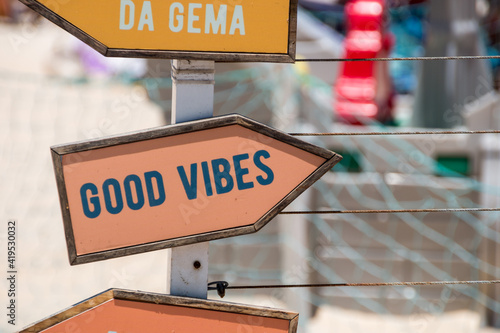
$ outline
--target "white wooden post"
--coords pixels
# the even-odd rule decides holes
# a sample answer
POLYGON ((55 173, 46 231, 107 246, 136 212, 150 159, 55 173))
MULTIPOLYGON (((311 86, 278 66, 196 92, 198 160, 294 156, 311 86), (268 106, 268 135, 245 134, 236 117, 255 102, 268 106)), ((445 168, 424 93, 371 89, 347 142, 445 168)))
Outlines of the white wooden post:
MULTIPOLYGON (((288 284, 311 283, 310 260, 310 249, 309 234, 305 218, 301 216, 286 215, 277 217, 280 236, 282 240, 281 260, 282 282, 288 284)), ((299 132, 303 129, 297 127, 291 127, 294 121, 300 117, 300 108, 296 96, 300 93, 300 89, 290 70, 285 69, 282 65, 273 65, 274 69, 280 73, 276 75, 276 88, 273 92, 273 127, 283 131, 299 132)), ((283 300, 289 305, 294 307, 300 314, 300 325, 304 325, 312 317, 311 296, 311 288, 298 288, 285 290, 283 300)), ((303 193, 288 206, 288 210, 310 210, 310 205, 312 201, 310 192, 303 193)))
MULTIPOLYGON (((481 207, 492 208, 500 206, 500 135, 494 134, 486 134, 481 137, 481 148, 482 152, 481 165, 481 183, 483 187, 481 194, 481 207)), ((482 250, 487 252, 485 256, 487 262, 493 267, 500 267, 500 255, 498 255, 498 242, 485 240, 486 247, 482 250)), ((490 213, 483 213, 483 219, 488 228, 495 232, 500 232, 500 224, 497 213, 490 213)), ((500 316, 498 312, 493 309, 487 309, 491 320, 490 324, 495 327, 500 327, 500 316)), ((494 285, 485 292, 496 301, 500 295, 500 286, 494 285)), ((494 271, 492 273, 489 269, 485 268, 486 276, 487 279, 496 279, 497 277, 494 271)), ((498 125, 494 124, 493 128, 498 129, 498 125)))
MULTIPOLYGON (((171 124, 212 117, 213 116, 214 94, 214 83, 215 65, 214 61, 204 61, 172 60, 172 78, 173 84, 172 109, 171 124)), ((206 299, 207 295, 208 271, 208 253, 209 243, 205 242, 171 249, 170 253, 168 275, 167 292, 172 295, 206 299)))

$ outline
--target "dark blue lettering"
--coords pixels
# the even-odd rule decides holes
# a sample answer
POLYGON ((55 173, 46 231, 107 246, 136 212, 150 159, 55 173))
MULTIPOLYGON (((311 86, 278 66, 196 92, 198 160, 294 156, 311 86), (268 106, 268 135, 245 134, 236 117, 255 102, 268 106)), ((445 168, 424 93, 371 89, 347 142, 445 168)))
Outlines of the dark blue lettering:
POLYGON ((213 191, 211 181, 208 165, 208 163, 204 161, 204 162, 201 163, 204 180, 206 192, 207 196, 211 196, 213 195, 213 191))
POLYGON ((214 175, 214 181, 216 189, 216 194, 222 194, 230 192, 234 186, 234 182, 230 174, 229 175, 230 169, 230 165, 229 161, 223 158, 219 158, 221 159, 216 159, 212 160, 212 167, 214 175), (222 181, 224 178, 226 181, 226 185, 224 186, 222 181))
POLYGON ((271 168, 262 163, 261 159, 262 157, 266 159, 270 158, 270 153, 265 150, 260 150, 255 153, 255 154, 253 158, 254 162, 255 165, 267 175, 267 179, 261 176, 260 175, 256 177, 257 180, 260 185, 268 185, 272 183, 274 179, 274 174, 271 168))
POLYGON ((82 203, 83 210, 86 217, 91 218, 95 218, 99 216, 101 211, 101 208, 98 196, 98 190, 96 186, 92 183, 86 183, 81 187, 80 192, 82 203), (87 190, 94 196, 88 199, 87 194, 87 190), (94 210, 90 210, 89 203, 93 205, 94 210))
POLYGON ((111 214, 117 214, 121 212, 123 208, 123 199, 119 182, 115 179, 111 178, 106 180, 103 184, 103 188, 104 200, 107 211, 111 214), (116 206, 114 208, 111 200, 110 187, 113 187, 115 199, 116 199, 116 206))
POLYGON ((128 207, 133 210, 138 210, 143 207, 145 202, 141 179, 137 175, 131 174, 125 178, 124 183, 125 194, 128 207), (137 197, 137 202, 134 202, 131 185, 132 181, 135 185, 135 190, 137 197))
POLYGON ((188 181, 186 173, 183 166, 178 166, 177 169, 183 185, 187 196, 189 200, 192 200, 197 198, 197 164, 193 163, 190 168, 191 174, 191 182, 188 181))
POLYGON ((149 203, 150 207, 158 206, 164 203, 166 198, 164 184, 162 176, 158 171, 151 171, 144 174, 149 203), (155 198, 155 196, 152 181, 154 177, 156 180, 158 191, 158 198, 155 198))
POLYGON ((253 182, 244 182, 243 177, 245 175, 249 174, 249 172, 248 168, 242 168, 241 165, 241 161, 249 159, 249 155, 247 154, 242 154, 234 156, 233 155, 233 159, 236 177, 237 186, 239 190, 249 189, 254 187, 254 186, 253 182))

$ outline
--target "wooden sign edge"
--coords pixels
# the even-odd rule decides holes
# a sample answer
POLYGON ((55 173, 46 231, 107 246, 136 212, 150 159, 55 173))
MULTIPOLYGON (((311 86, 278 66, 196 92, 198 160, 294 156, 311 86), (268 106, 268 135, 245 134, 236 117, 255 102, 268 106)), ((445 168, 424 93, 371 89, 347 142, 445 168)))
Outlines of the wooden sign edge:
POLYGON ((113 289, 108 289, 108 290, 84 300, 65 309, 59 312, 34 323, 27 327, 22 329, 19 333, 37 333, 43 330, 47 329, 84 312, 104 303, 112 299, 113 297, 113 289))
POLYGON ((258 62, 281 63, 295 63, 295 51, 287 53, 250 53, 236 52, 232 53, 226 52, 196 51, 188 51, 174 50, 170 51, 164 50, 153 50, 141 49, 133 50, 108 48, 104 56, 111 57, 142 58, 170 59, 197 60, 201 60, 221 62, 258 62))
POLYGON ((52 11, 39 2, 35 0, 18 0, 22 3, 28 7, 44 17, 53 23, 77 38, 91 47, 101 54, 105 55, 109 48, 68 21, 52 11))
POLYGON ((104 56, 109 57, 144 58, 171 59, 200 60, 209 60, 221 62, 260 62, 283 63, 295 63, 296 49, 297 21, 298 0, 289 0, 289 14, 288 41, 286 53, 263 53, 241 52, 224 52, 202 51, 166 50, 142 49, 126 49, 110 48, 70 22, 54 12, 36 0, 18 0, 22 3, 83 42, 91 47, 104 56))
POLYGON ((152 242, 114 249, 79 255, 76 254, 76 249, 73 245, 74 242, 71 242, 72 246, 71 251, 68 251, 71 265, 75 265, 117 258, 125 256, 144 253, 192 244, 248 234, 256 232, 254 224, 245 226, 221 230, 200 234, 187 236, 152 242))
POLYGON ((60 206, 63 222, 64 231, 68 254, 69 260, 71 265, 77 258, 76 248, 73 229, 71 221, 71 215, 70 215, 68 198, 66 189, 65 184, 62 161, 62 156, 53 150, 51 148, 51 152, 58 193, 60 206))
POLYGON ((242 235, 255 233, 268 223, 284 208, 341 160, 341 156, 324 148, 316 146, 291 136, 285 133, 238 114, 227 115, 171 125, 96 139, 60 145, 52 146, 51 150, 61 209, 70 265, 77 265, 169 248, 242 235), (87 151, 119 145, 201 131, 231 125, 239 125, 255 132, 303 150, 326 159, 327 160, 258 220, 248 225, 198 234, 118 248, 79 255, 77 254, 62 164, 62 156, 67 154, 87 151))
POLYGON ((256 132, 266 135, 275 139, 324 158, 329 159, 337 155, 329 150, 304 141, 264 124, 239 114, 229 114, 219 116, 175 124, 152 128, 94 139, 77 141, 72 143, 51 146, 51 150, 60 155, 79 152, 147 140, 160 138, 210 129, 226 126, 235 125, 239 125, 256 132))
POLYGON ((336 164, 342 160, 342 156, 336 154, 326 161, 318 168, 313 172, 295 188, 278 203, 264 216, 255 223, 254 222, 254 226, 257 231, 264 227, 268 223, 285 208, 294 200, 317 181, 326 173, 333 168, 336 164))
POLYGON ((296 333, 299 315, 298 313, 285 310, 226 302, 168 295, 155 293, 112 288, 86 299, 42 320, 38 321, 23 329, 18 333, 33 333, 42 331, 81 314, 96 307, 114 299, 174 306, 214 311, 279 319, 289 321, 289 329, 288 333, 296 333))

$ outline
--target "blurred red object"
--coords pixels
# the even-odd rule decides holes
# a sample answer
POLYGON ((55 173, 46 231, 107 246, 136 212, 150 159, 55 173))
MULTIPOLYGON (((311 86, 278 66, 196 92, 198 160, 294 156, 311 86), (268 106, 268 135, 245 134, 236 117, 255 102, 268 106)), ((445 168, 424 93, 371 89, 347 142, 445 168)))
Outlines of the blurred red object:
POLYGON ((10 0, 0 0, 0 16, 10 17, 11 15, 11 11, 10 0))
MULTIPOLYGON (((374 120, 384 123, 392 122, 392 101, 394 93, 388 70, 387 62, 359 61, 348 61, 341 64, 338 78, 334 89, 336 98, 335 109, 339 121, 355 124, 365 124, 374 120)), ((345 11, 347 26, 347 33, 344 43, 344 58, 353 59, 358 59, 382 57, 387 57, 394 43, 393 36, 384 27, 386 8, 385 0, 352 0, 346 4, 345 11)))

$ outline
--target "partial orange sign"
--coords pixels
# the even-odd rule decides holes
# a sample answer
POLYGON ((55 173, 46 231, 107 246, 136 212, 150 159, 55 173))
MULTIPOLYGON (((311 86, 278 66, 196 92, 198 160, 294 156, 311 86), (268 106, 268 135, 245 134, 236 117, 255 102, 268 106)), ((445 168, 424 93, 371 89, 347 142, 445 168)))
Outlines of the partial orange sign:
POLYGON ((136 333, 145 332, 162 332, 191 333, 203 331, 205 333, 218 332, 288 333, 296 333, 298 318, 298 313, 268 308, 245 306, 232 303, 196 299, 149 293, 135 292, 117 289, 111 289, 74 306, 51 317, 34 324, 24 329, 20 333, 42 332, 47 333, 70 332, 136 333))
POLYGON ((234 61, 261 61, 294 62, 295 46, 297 0, 266 1, 216 0, 203 1, 189 0, 60 0, 20 0, 25 4, 107 56, 156 57, 234 61))
POLYGON ((239 115, 233 115, 165 127, 144 132, 75 144, 52 147, 71 265, 147 251, 250 233, 259 230, 296 197, 340 160, 339 156, 332 152, 309 144, 239 115))

